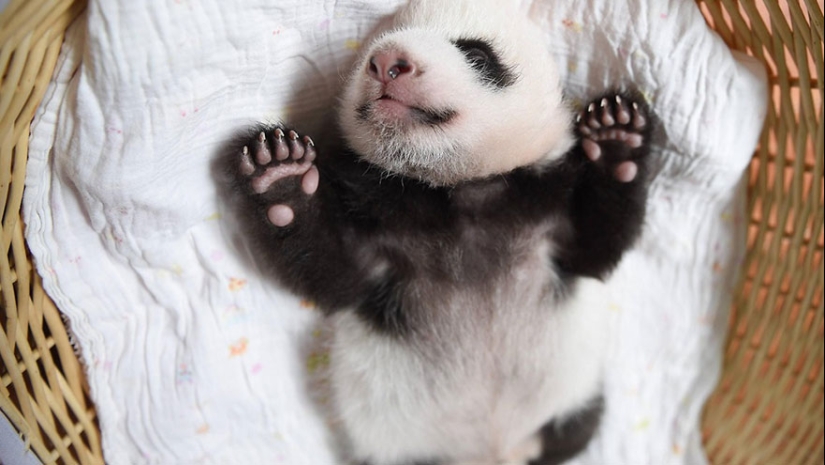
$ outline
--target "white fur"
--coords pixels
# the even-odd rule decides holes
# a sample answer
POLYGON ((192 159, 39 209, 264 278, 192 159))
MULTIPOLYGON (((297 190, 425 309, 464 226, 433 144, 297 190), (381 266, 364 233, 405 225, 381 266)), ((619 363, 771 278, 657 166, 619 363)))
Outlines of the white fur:
POLYGON ((517 167, 555 158, 567 152, 573 143, 570 128, 570 110, 564 106, 558 74, 538 30, 515 5, 491 0, 459 1, 415 0, 397 15, 391 30, 381 35, 364 48, 344 91, 340 119, 344 134, 351 146, 366 159, 393 172, 416 176, 434 184, 450 184, 463 180, 507 172, 517 167), (362 123, 356 116, 358 106, 381 97, 380 85, 368 77, 369 60, 377 51, 395 50, 417 65, 414 77, 390 89, 406 102, 425 107, 456 110, 459 114, 454 121, 437 128, 406 121, 362 123), (501 92, 494 92, 479 83, 475 74, 460 52, 450 41, 461 38, 488 38, 495 42, 505 63, 512 64, 519 79, 513 86, 501 92), (397 159, 398 151, 408 154, 402 162, 397 159))
POLYGON ((374 333, 352 312, 341 312, 334 319, 335 334, 332 355, 332 382, 338 413, 357 457, 369 458, 378 464, 391 464, 430 457, 481 464, 518 463, 513 453, 522 451, 529 456, 529 443, 540 427, 550 419, 562 417, 584 406, 598 394, 602 359, 606 337, 604 285, 594 280, 581 281, 575 297, 556 305, 551 298, 537 299, 539 280, 529 266, 530 277, 501 292, 499 301, 487 301, 486 296, 476 299, 464 295, 448 296, 433 305, 432 313, 448 315, 439 321, 443 332, 414 347, 374 333), (478 314, 491 314, 491 319, 477 318, 478 314))
MULTIPOLYGON (((331 356, 333 399, 355 456, 379 465, 434 458, 464 465, 524 464, 537 454, 537 430, 550 419, 562 417, 584 406, 598 394, 605 335, 606 307, 600 282, 583 280, 569 296, 557 296, 558 279, 549 261, 552 245, 547 240, 548 224, 524 233, 512 270, 487 291, 448 288, 425 278, 410 284, 423 294, 440 296, 423 310, 425 324, 407 341, 373 332, 354 312, 344 311, 333 316, 334 340, 331 356)), ((570 113, 563 102, 558 75, 538 33, 516 7, 487 0, 459 1, 421 0, 411 4, 397 15, 393 27, 366 47, 344 91, 340 121, 349 144, 364 158, 391 171, 440 185, 507 172, 517 167, 553 160, 568 151, 573 143, 570 127, 570 113), (417 106, 458 111, 455 119, 436 128, 407 119, 358 121, 357 107, 381 97, 382 87, 367 75, 370 56, 390 49, 416 64, 416 75, 402 85, 387 87, 394 97, 417 106), (499 92, 483 85, 450 39, 491 38, 518 76, 517 83, 499 92)))

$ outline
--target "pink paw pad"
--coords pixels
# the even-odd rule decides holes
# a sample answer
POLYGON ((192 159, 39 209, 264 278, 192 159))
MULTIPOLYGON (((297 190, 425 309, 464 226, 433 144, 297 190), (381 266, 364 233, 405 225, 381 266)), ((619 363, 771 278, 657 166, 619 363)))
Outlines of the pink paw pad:
MULTIPOLYGON (((304 194, 312 195, 317 191, 320 180, 320 174, 314 163, 316 156, 315 144, 309 136, 300 137, 297 132, 291 130, 286 133, 280 128, 261 132, 250 143, 242 148, 239 161, 239 172, 248 179, 249 186, 255 194, 265 194, 270 191, 281 181, 299 175, 301 189, 304 194)), ((279 227, 287 226, 294 220, 295 214, 292 208, 285 204, 278 203, 268 208, 267 217, 272 224, 279 227)))
MULTIPOLYGON (((631 149, 640 148, 645 141, 644 133, 647 128, 647 121, 645 113, 637 103, 623 98, 618 94, 612 97, 605 97, 588 105, 576 118, 577 128, 582 137, 582 147, 586 155, 590 160, 595 162, 601 159, 606 152, 603 143, 608 142, 619 142, 631 149)), ((639 168, 635 162, 628 160, 606 160, 604 161, 617 164, 612 170, 615 178, 620 182, 627 183, 635 180, 639 168)))
POLYGON ((288 206, 280 204, 277 204, 270 207, 267 212, 267 217, 272 224, 279 227, 284 227, 290 224, 294 218, 294 211, 288 206))

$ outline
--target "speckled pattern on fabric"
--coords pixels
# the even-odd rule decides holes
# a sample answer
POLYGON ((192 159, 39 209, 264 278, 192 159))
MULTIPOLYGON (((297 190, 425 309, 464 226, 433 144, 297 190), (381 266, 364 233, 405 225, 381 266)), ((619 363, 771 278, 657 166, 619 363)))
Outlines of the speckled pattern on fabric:
MULTIPOLYGON (((86 15, 71 29, 57 72, 33 127, 24 211, 29 242, 47 290, 67 317, 87 368, 91 393, 98 409, 105 457, 110 464, 158 463, 325 465, 335 463, 325 421, 312 403, 306 387, 307 374, 326 368, 328 356, 310 349, 318 316, 311 304, 282 292, 252 267, 241 236, 231 233, 210 168, 221 146, 235 132, 256 121, 295 121, 315 138, 320 117, 328 114, 359 44, 381 16, 392 12, 398 1, 186 0, 137 2, 90 0, 86 15)), ((605 383, 607 408, 602 430, 576 464, 697 464, 705 462, 698 427, 702 404, 718 378, 730 296, 744 248, 743 171, 755 147, 767 104, 764 73, 750 61, 739 61, 707 27, 694 2, 653 0, 616 1, 524 0, 524 7, 546 30, 548 46, 558 61, 570 99, 577 103, 612 86, 638 87, 662 121, 655 149, 660 158, 643 236, 612 279, 617 299, 603 312, 614 328, 605 383)))

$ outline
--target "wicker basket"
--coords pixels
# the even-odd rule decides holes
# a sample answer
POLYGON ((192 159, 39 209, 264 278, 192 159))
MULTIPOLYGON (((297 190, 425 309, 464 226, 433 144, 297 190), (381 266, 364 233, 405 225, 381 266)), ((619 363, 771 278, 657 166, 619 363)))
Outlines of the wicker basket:
MULTIPOLYGON (((722 381, 706 407, 703 424, 705 445, 712 462, 728 464, 823 464, 823 192, 823 0, 697 0, 709 23, 730 46, 763 60, 770 70, 772 101, 761 140, 750 167, 748 257, 735 296, 722 381)), ((82 368, 73 351, 58 309, 44 293, 39 276, 34 272, 24 239, 20 210, 26 166, 30 122, 50 80, 66 28, 85 8, 85 0, 14 0, 0 16, 0 167, 0 195, 5 203, 0 234, 6 252, 0 260, 0 381, 0 408, 43 462, 103 464, 99 433, 82 368)))

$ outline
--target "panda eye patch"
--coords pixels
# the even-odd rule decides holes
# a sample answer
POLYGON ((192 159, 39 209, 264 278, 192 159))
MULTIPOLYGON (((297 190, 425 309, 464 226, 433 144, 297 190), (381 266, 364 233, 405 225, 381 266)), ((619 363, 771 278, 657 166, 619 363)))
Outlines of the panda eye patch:
POLYGON ((500 89, 506 88, 514 83, 516 78, 511 69, 503 64, 490 42, 480 39, 459 39, 452 42, 463 53, 467 62, 477 73, 481 81, 494 87, 500 89))
POLYGON ((479 48, 471 48, 463 51, 468 61, 476 67, 484 67, 490 60, 490 55, 483 50, 479 48))

